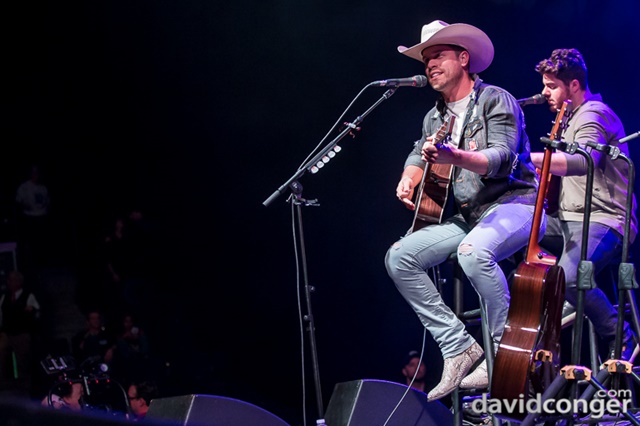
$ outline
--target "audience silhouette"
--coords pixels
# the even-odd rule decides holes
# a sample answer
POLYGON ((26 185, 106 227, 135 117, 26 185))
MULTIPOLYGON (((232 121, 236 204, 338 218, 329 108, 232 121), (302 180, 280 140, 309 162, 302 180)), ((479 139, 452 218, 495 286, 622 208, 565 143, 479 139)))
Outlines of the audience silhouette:
POLYGON ((157 383, 153 381, 142 381, 138 382, 134 381, 128 386, 127 393, 130 410, 129 419, 133 421, 141 421, 145 418, 152 400, 160 396, 159 389, 157 383))
POLYGON ((116 340, 116 344, 114 349, 112 367, 112 376, 121 381, 140 380, 149 376, 153 365, 149 340, 145 330, 140 326, 131 314, 125 314, 122 319, 121 328, 116 340))
POLYGON ((32 292, 24 288, 24 277, 19 271, 11 271, 7 279, 7 289, 0 297, 0 385, 5 390, 12 389, 29 394, 31 388, 34 342, 38 329, 38 321, 40 313, 40 305, 35 296, 32 292))
POLYGON ((109 365, 112 361, 116 344, 116 338, 113 332, 106 328, 104 324, 101 312, 94 310, 90 310, 86 315, 86 327, 75 335, 72 339, 72 352, 77 364, 81 365, 86 364, 94 364, 97 366, 102 363, 109 365))
POLYGON ((18 257, 19 269, 30 272, 39 270, 43 265, 46 259, 49 235, 49 219, 50 199, 48 187, 43 183, 39 165, 31 165, 29 172, 29 178, 17 187, 15 199, 18 208, 17 217, 18 257))
POLYGON ((405 363, 401 371, 406 385, 425 393, 425 379, 427 370, 423 360, 421 360, 421 355, 419 351, 411 350, 405 359, 405 363))

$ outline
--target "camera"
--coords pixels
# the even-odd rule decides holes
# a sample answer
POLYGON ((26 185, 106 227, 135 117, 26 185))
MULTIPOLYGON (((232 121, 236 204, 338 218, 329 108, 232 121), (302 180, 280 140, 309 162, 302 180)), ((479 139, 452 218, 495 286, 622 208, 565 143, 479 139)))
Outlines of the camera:
POLYGON ((42 367, 47 375, 60 374, 65 374, 72 371, 76 370, 75 360, 72 356, 68 356, 54 357, 49 356, 41 361, 40 363, 42 367))
POLYGON ((78 403, 82 410, 101 411, 123 416, 129 413, 129 404, 127 394, 123 387, 116 381, 109 377, 107 364, 103 363, 101 357, 90 357, 83 361, 78 366, 74 356, 48 357, 39 362, 47 375, 57 375, 58 379, 49 390, 47 400, 48 406, 54 406, 53 401, 59 401, 70 394, 74 384, 81 384, 82 390, 78 403))

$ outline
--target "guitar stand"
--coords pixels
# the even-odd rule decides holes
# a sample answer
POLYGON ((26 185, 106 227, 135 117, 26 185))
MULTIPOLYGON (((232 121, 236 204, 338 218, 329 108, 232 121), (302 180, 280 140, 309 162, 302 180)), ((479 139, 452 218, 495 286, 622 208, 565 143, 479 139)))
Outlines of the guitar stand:
MULTIPOLYGON (((640 426, 640 422, 629 412, 628 407, 630 401, 626 399, 622 401, 601 383, 609 374, 618 374, 625 373, 633 376, 637 383, 640 383, 640 377, 633 372, 631 362, 611 360, 605 363, 603 369, 599 371, 595 379, 590 369, 580 366, 571 365, 563 367, 560 372, 560 376, 554 381, 554 385, 549 387, 542 395, 542 401, 548 401, 561 393, 569 383, 575 383, 579 381, 588 383, 591 396, 596 394, 600 397, 607 401, 596 405, 596 409, 606 408, 608 412, 616 412, 629 420, 631 424, 640 426)), ((575 424, 574 416, 579 417, 579 423, 593 423, 596 418, 600 421, 607 420, 601 415, 594 417, 589 413, 588 406, 590 399, 582 398, 574 399, 574 403, 568 407, 572 410, 576 410, 566 424, 575 424)), ((534 421, 555 421, 564 419, 566 415, 555 415, 551 414, 541 417, 531 413, 521 424, 532 425, 534 421)), ((608 415, 608 419, 615 420, 617 416, 608 415)), ((567 407, 562 407, 562 411, 567 413, 567 407)), ((556 407, 560 411, 559 403, 556 407)))
MULTIPOLYGON (((588 163, 588 174, 585 195, 585 207, 581 261, 578 268, 578 301, 576 305, 576 317, 573 333, 572 364, 562 368, 559 376, 555 378, 541 396, 543 405, 562 394, 568 384, 570 398, 576 405, 591 403, 595 394, 604 395, 608 403, 614 401, 607 407, 628 419, 632 424, 640 426, 639 420, 630 413, 626 404, 620 404, 616 396, 620 389, 619 382, 621 375, 625 374, 640 385, 640 378, 634 371, 631 363, 619 359, 622 347, 622 336, 624 328, 625 298, 629 299, 635 330, 640 330, 635 302, 631 289, 639 288, 634 278, 634 265, 625 262, 628 258, 630 215, 626 215, 622 254, 619 270, 618 297, 618 318, 614 348, 614 359, 608 360, 594 378, 590 370, 579 365, 582 331, 584 316, 584 291, 595 287, 593 263, 585 260, 588 241, 588 234, 593 178, 593 158, 576 143, 557 142, 543 137, 541 141, 558 149, 572 154, 576 152, 584 156, 588 163), (590 384, 582 394, 578 396, 578 380, 590 384), (606 389, 602 382, 613 380, 613 389, 606 389)), ((629 164, 629 179, 626 212, 632 212, 634 170, 632 161, 619 151, 618 147, 587 142, 586 145, 612 156, 614 160, 619 157, 624 159, 629 164)), ((538 413, 531 413, 523 419, 522 425, 533 425, 543 417, 538 413)), ((568 425, 575 424, 577 413, 573 414, 567 421, 568 425)), ((548 420, 553 417, 545 416, 548 420)))
MULTIPOLYGON (((626 375, 625 378, 631 380, 640 385, 640 377, 633 370, 633 365, 631 362, 618 360, 609 360, 602 364, 603 368, 599 370, 593 382, 591 387, 587 387, 584 392, 580 395, 580 400, 589 401, 596 395, 596 390, 603 392, 597 395, 607 397, 611 396, 608 390, 605 388, 609 383, 612 378, 618 378, 622 375, 626 375)), ((632 398, 625 398, 625 401, 633 402, 633 393, 629 390, 628 392, 632 398)), ((617 399, 621 396, 623 396, 621 392, 617 399)))
MULTIPOLYGON (((626 262, 629 257, 630 214, 626 214, 624 238, 620 264, 618 270, 618 309, 616 334, 614 346, 614 356, 612 360, 607 360, 596 377, 602 381, 611 381, 611 389, 618 393, 621 389, 620 380, 626 378, 628 391, 633 396, 631 378, 636 384, 640 384, 639 376, 634 372, 632 363, 619 359, 622 351, 622 338, 624 331, 624 322, 627 304, 630 308, 631 320, 637 336, 640 335, 640 326, 638 318, 638 311, 633 291, 638 288, 635 278, 635 269, 633 264, 626 262)), ((615 146, 587 143, 587 145, 610 156, 615 160, 619 158, 627 162, 629 169, 629 175, 628 193, 626 203, 626 211, 631 213, 633 201, 633 184, 635 175, 633 162, 615 146)), ((579 398, 589 401, 594 395, 595 391, 591 388, 587 388, 579 398)), ((633 424, 639 424, 636 419, 633 424)))

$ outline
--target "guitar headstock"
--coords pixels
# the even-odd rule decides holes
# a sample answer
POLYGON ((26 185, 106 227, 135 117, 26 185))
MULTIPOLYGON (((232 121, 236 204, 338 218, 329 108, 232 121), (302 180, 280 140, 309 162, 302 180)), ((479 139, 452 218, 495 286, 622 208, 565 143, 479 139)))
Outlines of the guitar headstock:
POLYGON ((558 111, 555 119, 553 122, 554 124, 550 133, 549 134, 549 138, 552 140, 560 140, 563 132, 566 128, 568 124, 568 119, 570 118, 571 112, 572 101, 567 99, 563 103, 561 107, 558 111))

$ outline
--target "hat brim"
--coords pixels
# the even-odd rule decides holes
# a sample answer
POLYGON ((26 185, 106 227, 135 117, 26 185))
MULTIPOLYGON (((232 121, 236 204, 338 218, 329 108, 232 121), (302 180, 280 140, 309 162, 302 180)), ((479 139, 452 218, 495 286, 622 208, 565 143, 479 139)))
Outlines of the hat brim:
POLYGON ((492 43, 488 36, 481 30, 473 26, 461 23, 448 25, 440 30, 427 40, 408 48, 404 46, 398 46, 398 51, 403 54, 418 61, 423 62, 422 51, 430 46, 446 44, 460 46, 469 52, 470 56, 470 64, 469 72, 474 73, 478 73, 483 71, 488 68, 492 61, 494 56, 494 48, 492 43))

